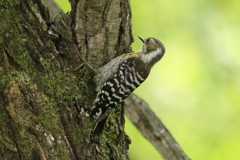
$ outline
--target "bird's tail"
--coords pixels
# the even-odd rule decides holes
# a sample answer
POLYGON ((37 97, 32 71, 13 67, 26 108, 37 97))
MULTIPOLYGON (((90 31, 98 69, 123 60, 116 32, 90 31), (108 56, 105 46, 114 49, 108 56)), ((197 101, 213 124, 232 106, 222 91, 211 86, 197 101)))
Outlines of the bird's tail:
POLYGON ((95 125, 91 133, 91 137, 94 138, 100 135, 102 132, 107 119, 110 112, 110 110, 105 107, 103 107, 95 106, 91 111, 90 117, 91 116, 95 122, 95 125))
POLYGON ((100 121, 98 122, 96 122, 95 126, 91 133, 91 137, 94 138, 99 136, 102 132, 104 128, 104 126, 108 117, 108 115, 100 121))

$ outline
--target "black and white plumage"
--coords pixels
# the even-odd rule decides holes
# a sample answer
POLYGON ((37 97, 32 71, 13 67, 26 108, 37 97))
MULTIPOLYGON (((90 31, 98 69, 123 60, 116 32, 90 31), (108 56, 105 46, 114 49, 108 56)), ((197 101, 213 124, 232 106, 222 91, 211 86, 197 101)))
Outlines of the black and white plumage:
POLYGON ((99 135, 102 131, 107 118, 109 114, 112 110, 132 93, 148 76, 153 65, 161 59, 165 52, 165 48, 163 44, 158 40, 154 38, 149 38, 145 39, 141 37, 139 37, 143 43, 142 50, 136 52, 124 54, 119 56, 115 58, 105 65, 97 70, 97 74, 94 78, 97 85, 96 91, 98 92, 96 98, 94 102, 94 106, 91 111, 91 117, 95 118, 96 124, 92 132, 92 136, 99 135))

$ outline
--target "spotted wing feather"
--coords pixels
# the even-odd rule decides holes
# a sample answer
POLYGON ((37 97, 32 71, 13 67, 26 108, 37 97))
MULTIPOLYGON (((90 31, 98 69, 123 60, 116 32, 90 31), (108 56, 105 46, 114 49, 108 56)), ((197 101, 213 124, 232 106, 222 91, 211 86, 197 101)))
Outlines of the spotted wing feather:
POLYGON ((95 77, 94 78, 94 83, 95 81, 97 88, 96 86, 96 91, 100 91, 102 86, 103 86, 103 83, 107 81, 106 80, 110 78, 118 71, 119 65, 120 64, 125 60, 130 57, 133 57, 134 56, 133 53, 129 53, 122 55, 115 58, 110 61, 110 62, 98 69, 97 68, 97 73, 95 77))
POLYGON ((98 90, 97 96, 94 103, 94 106, 91 111, 91 116, 93 116, 96 121, 96 125, 94 129, 93 134, 97 135, 97 134, 101 133, 102 130, 109 112, 113 109, 133 92, 146 78, 147 74, 142 75, 142 72, 139 72, 135 70, 136 61, 137 61, 135 56, 131 56, 126 59, 116 59, 110 62, 109 63, 107 67, 105 67, 105 66, 101 68, 101 72, 106 72, 107 76, 105 81, 101 79, 98 83, 102 84, 100 89, 99 87, 98 90), (116 61, 121 61, 121 63, 116 64, 115 65, 116 61), (115 68, 109 74, 109 71, 107 71, 112 69, 115 68))

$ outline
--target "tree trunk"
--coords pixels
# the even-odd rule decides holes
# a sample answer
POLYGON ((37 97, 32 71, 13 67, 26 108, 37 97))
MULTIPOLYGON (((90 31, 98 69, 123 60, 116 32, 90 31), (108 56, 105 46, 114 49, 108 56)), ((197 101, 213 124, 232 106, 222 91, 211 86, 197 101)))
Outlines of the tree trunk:
POLYGON ((70 0, 72 11, 68 14, 59 13, 54 18, 50 18, 48 9, 43 6, 40 0, 0 0, 0 106, 1 110, 0 115, 1 126, 0 131, 0 142, 1 152, 0 159, 86 159, 129 159, 127 151, 130 141, 124 132, 124 120, 122 107, 118 107, 109 117, 103 133, 98 144, 92 143, 89 139, 90 131, 94 127, 94 123, 89 117, 89 111, 96 95, 95 90, 95 85, 92 80, 94 75, 93 71, 84 64, 81 57, 95 68, 101 66, 116 56, 131 51, 130 45, 133 40, 131 30, 131 15, 129 1, 125 0, 114 1, 112 0, 70 0))

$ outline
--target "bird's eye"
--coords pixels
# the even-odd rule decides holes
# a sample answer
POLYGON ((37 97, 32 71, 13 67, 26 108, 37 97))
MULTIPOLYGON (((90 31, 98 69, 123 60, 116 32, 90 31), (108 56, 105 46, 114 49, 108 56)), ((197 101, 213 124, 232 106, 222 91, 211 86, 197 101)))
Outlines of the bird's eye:
POLYGON ((150 39, 151 38, 146 39, 146 43, 147 43, 151 40, 150 39))

